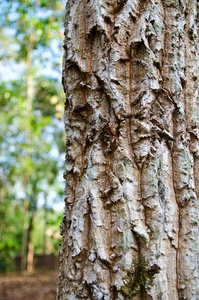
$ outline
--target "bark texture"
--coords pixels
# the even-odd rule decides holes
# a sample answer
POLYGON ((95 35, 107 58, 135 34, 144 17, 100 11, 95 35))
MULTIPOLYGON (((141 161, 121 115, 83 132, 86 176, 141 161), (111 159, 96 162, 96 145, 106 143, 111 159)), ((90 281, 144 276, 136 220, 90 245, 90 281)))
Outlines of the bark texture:
MULTIPOLYGON (((137 285, 137 293, 129 289, 129 297, 137 300, 158 299, 171 300, 182 299, 195 300, 199 299, 199 151, 199 96, 198 92, 199 56, 198 42, 199 26, 199 4, 192 0, 68 0, 66 16, 63 73, 63 84, 66 94, 65 125, 67 138, 66 173, 66 211, 61 226, 63 238, 57 300, 86 299, 103 300, 128 299, 126 291, 133 260, 141 261, 143 257, 149 262, 149 268, 156 266, 160 272, 154 275, 153 284, 137 285)), ((135 289, 135 285, 131 284, 131 289, 135 289)))

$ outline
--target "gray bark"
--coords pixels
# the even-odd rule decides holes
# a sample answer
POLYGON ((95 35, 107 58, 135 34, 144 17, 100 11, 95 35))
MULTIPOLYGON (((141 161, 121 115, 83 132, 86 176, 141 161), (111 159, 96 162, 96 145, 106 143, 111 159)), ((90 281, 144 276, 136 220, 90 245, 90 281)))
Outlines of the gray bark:
POLYGON ((60 253, 60 276, 57 296, 57 300, 74 299, 129 299, 124 291, 128 284, 133 261, 139 262, 144 257, 148 264, 145 271, 149 273, 153 266, 157 267, 152 284, 137 285, 137 294, 133 284, 128 296, 135 299, 160 299, 169 300, 182 299, 195 300, 199 299, 199 200, 199 109, 198 80, 199 55, 198 44, 199 22, 198 24, 199 5, 195 0, 68 0, 66 16, 63 73, 63 84, 66 95, 65 117, 66 139, 66 203, 65 216, 61 225, 61 232, 63 236, 62 249, 60 253))

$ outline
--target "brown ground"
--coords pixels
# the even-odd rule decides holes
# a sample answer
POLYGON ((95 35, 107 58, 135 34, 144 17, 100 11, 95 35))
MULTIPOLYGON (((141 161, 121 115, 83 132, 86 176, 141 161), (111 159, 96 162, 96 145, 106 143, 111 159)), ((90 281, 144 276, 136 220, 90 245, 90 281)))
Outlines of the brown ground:
POLYGON ((12 275, 0 275, 0 300, 56 300, 56 284, 58 280, 58 271, 50 272, 42 272, 24 276, 11 274, 12 275))

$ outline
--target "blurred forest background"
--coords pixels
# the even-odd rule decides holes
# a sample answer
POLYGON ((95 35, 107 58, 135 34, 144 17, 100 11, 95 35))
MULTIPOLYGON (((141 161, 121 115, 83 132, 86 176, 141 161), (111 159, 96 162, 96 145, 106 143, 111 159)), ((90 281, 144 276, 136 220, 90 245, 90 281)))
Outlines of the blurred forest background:
POLYGON ((60 241, 59 224, 63 216, 64 200, 64 184, 62 176, 64 167, 64 139, 63 117, 64 97, 61 84, 61 52, 63 36, 64 9, 65 1, 59 0, 1 0, 0 5, 0 26, 1 30, 0 41, 0 155, 0 273, 16 270, 15 258, 19 257, 21 270, 33 271, 33 255, 50 254, 58 255, 60 241))

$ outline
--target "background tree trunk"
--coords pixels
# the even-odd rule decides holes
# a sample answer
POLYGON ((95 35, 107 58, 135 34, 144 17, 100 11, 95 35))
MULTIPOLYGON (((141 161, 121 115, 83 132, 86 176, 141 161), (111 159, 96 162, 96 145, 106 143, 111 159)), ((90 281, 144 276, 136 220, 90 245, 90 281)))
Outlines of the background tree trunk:
POLYGON ((199 145, 199 110, 198 77, 199 56, 198 45, 198 21, 199 5, 196 1, 174 0, 115 0, 68 0, 67 5, 63 71, 63 84, 66 95, 65 121, 67 140, 66 173, 66 214, 61 225, 63 240, 61 254, 61 273, 59 282, 57 299, 133 299, 185 299, 194 300, 199 299, 199 263, 198 259, 199 239, 199 145), (133 274, 143 261, 143 257, 147 262, 144 271, 137 284, 133 274), (152 273, 154 274, 153 284, 143 278, 152 273))

